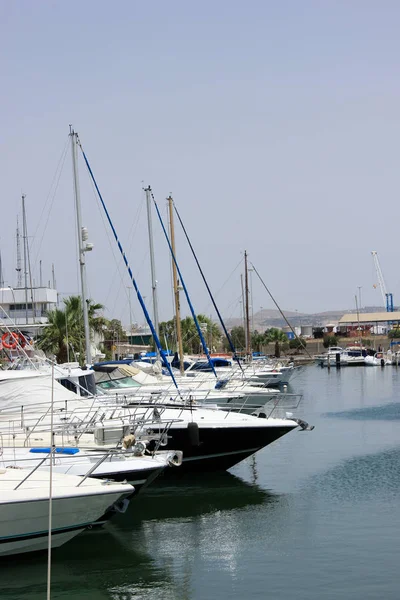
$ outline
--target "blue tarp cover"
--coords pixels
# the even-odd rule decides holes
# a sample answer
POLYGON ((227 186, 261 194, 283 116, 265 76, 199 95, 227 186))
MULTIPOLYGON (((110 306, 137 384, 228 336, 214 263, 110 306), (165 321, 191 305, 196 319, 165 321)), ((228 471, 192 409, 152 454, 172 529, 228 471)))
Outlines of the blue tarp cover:
MULTIPOLYGON (((80 450, 77 448, 56 448, 55 451, 56 453, 72 455, 77 454, 80 450)), ((48 448, 31 448, 30 451, 32 453, 50 453, 51 450, 50 447, 46 447, 48 448)))

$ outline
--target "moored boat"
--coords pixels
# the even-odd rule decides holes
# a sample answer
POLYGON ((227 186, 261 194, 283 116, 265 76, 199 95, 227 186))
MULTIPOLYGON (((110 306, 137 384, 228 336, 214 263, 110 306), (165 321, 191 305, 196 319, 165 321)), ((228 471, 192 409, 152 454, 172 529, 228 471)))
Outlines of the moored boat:
MULTIPOLYGON (((0 556, 10 555, 47 549, 49 533, 49 491, 50 475, 49 471, 8 468, 2 468, 0 472, 0 556)), ((52 478, 52 524, 51 533, 52 547, 59 547, 93 524, 106 521, 112 514, 112 510, 119 508, 117 503, 129 498, 134 489, 129 484, 113 482, 53 473, 52 478)))

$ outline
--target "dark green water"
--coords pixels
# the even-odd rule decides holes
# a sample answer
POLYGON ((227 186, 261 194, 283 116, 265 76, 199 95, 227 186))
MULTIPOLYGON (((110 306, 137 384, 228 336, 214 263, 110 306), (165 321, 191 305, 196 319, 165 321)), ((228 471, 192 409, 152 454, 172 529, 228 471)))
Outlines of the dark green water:
MULTIPOLYGON (((103 530, 85 533, 64 547, 54 551, 52 599, 162 600, 251 599, 278 598, 284 600, 399 600, 400 593, 400 368, 345 368, 338 372, 308 366, 292 382, 292 390, 305 393, 299 415, 317 426, 313 432, 293 432, 226 474, 157 485, 133 502, 125 515, 121 515, 103 530)), ((1 561, 1 600, 45 598, 47 564, 45 555, 1 561)))

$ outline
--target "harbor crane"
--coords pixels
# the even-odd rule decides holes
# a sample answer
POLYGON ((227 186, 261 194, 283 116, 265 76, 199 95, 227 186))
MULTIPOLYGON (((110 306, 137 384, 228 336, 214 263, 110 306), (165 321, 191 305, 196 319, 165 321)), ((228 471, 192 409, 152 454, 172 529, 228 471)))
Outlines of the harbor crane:
POLYGON ((372 255, 377 275, 378 280, 378 284, 380 288, 384 304, 387 312, 394 312, 393 298, 393 294, 387 292, 385 283, 379 261, 377 251, 371 251, 371 255, 372 255))

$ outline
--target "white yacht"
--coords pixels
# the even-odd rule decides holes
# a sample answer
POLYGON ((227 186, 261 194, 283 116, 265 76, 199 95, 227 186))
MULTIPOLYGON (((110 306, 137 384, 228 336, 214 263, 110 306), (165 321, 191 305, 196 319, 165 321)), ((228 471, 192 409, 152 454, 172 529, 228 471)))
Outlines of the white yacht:
POLYGON ((365 357, 365 366, 384 366, 393 364, 393 356, 391 352, 383 353, 385 352, 376 352, 373 356, 369 355, 365 357))
POLYGON ((151 452, 147 449, 149 435, 144 442, 134 435, 137 428, 143 429, 147 422, 152 422, 151 410, 140 407, 136 410, 120 407, 95 405, 86 397, 81 397, 52 380, 51 374, 32 371, 1 371, 0 376, 0 430, 2 450, 0 465, 27 466, 33 464, 50 452, 51 439, 50 426, 53 419, 53 442, 57 447, 55 470, 61 473, 85 474, 91 468, 94 477, 111 478, 115 480, 127 480, 134 485, 136 493, 147 486, 167 467, 179 466, 182 461, 182 452, 160 449, 157 442, 167 431, 170 423, 158 417, 152 440, 156 440, 151 452), (51 420, 51 406, 53 415, 51 420))
MULTIPOLYGON (((242 363, 242 370, 238 365, 234 364, 233 360, 214 357, 210 360, 214 365, 214 369, 219 377, 229 377, 233 380, 247 381, 250 385, 259 384, 274 387, 282 385, 287 385, 293 373, 294 368, 293 364, 284 364, 280 361, 271 362, 264 359, 251 362, 250 364, 242 363)), ((211 367, 204 357, 193 362, 185 372, 185 377, 198 377, 203 374, 207 374, 211 375, 212 371, 211 367)))
MULTIPOLYGON (((255 408, 261 408, 267 403, 278 400, 280 396, 282 401, 294 400, 298 400, 299 395, 291 394, 283 394, 278 390, 265 387, 261 383, 259 387, 240 380, 222 379, 216 380, 213 374, 205 379, 189 378, 183 377, 179 379, 179 393, 169 378, 160 379, 131 365, 103 364, 105 365, 94 365, 93 370, 98 394, 106 394, 114 397, 129 396, 130 403, 136 397, 140 403, 146 400, 156 402, 185 401, 217 405, 221 407, 233 407, 251 414, 255 408)), ((75 378, 71 380, 79 392, 79 386, 75 378)))
MULTIPOLYGON (((47 549, 48 545, 49 519, 49 493, 50 475, 48 471, 13 468, 2 468, 0 472, 0 556, 10 555, 47 549)), ((53 473, 52 478, 52 547, 60 546, 93 524, 107 520, 112 514, 112 510, 118 507, 117 503, 129 498, 133 491, 132 485, 127 484, 53 473)))
POLYGON ((316 362, 322 366, 328 366, 326 365, 335 366, 336 362, 337 355, 339 355, 341 364, 344 364, 344 357, 342 357, 343 349, 342 347, 337 347, 331 346, 333 347, 329 347, 328 351, 320 355, 315 357, 316 362))
POLYGON ((33 468, 41 464, 41 470, 49 470, 51 461, 53 465, 53 472, 72 475, 83 476, 90 471, 91 477, 116 481, 126 481, 134 487, 133 493, 136 495, 147 487, 169 466, 180 466, 182 462, 182 453, 178 451, 172 453, 171 451, 159 452, 148 455, 144 454, 145 446, 139 443, 140 455, 134 448, 113 450, 83 450, 72 447, 55 447, 52 456, 50 447, 3 447, 0 463, 3 467, 22 468, 33 468))
POLYGON ((225 411, 216 407, 205 408, 189 402, 185 406, 181 401, 166 403, 138 404, 136 399, 130 404, 128 395, 117 406, 111 397, 80 397, 51 379, 51 375, 33 373, 31 377, 22 371, 16 372, 13 380, 6 378, 2 380, 3 373, 0 373, 0 422, 4 426, 3 443, 6 447, 22 446, 40 446, 49 445, 49 413, 52 388, 54 396, 54 429, 56 433, 54 442, 57 447, 73 446, 85 449, 114 448, 132 433, 146 444, 146 451, 151 453, 159 448, 173 453, 177 450, 183 452, 182 470, 216 470, 227 469, 299 426, 307 429, 307 424, 290 416, 276 416, 272 410, 258 418, 233 411, 225 411))

